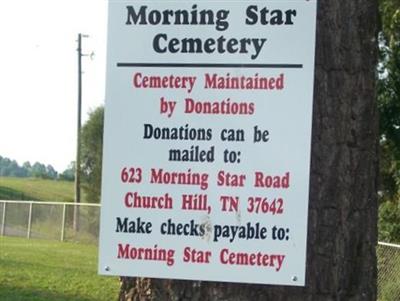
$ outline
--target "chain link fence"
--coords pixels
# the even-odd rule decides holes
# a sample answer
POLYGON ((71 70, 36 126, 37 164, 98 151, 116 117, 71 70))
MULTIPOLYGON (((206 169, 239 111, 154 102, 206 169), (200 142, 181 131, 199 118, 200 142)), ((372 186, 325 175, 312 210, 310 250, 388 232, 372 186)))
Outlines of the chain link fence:
POLYGON ((377 247, 378 267, 378 301, 395 301, 400 300, 400 245, 391 244, 387 243, 379 242, 377 247))
POLYGON ((7 236, 14 236, 32 238, 48 239, 66 241, 75 241, 87 243, 98 243, 100 206, 101 205, 97 204, 79 203, 81 204, 69 203, 47 202, 21 201, 0 201, 0 235, 7 236), (77 217, 74 222, 74 213, 77 209, 77 217))
MULTIPOLYGON (((83 203, 79 204, 71 203, 39 202, 27 201, 0 201, 0 235, 68 241, 74 241, 97 244, 98 240, 100 209, 100 205, 83 203), (77 216, 76 226, 74 228, 74 211, 79 208, 77 216)), ((400 245, 396 245, 380 242, 377 247, 378 265, 378 301, 395 301, 400 300, 400 245)))

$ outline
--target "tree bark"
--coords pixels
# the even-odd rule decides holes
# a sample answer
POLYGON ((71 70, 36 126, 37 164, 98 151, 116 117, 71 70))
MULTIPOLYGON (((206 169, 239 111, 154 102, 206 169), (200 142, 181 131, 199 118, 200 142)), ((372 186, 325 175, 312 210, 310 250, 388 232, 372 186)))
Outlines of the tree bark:
POLYGON ((232 301, 247 300, 299 301, 312 300, 328 301, 333 300, 376 300, 376 284, 377 270, 375 246, 377 242, 377 170, 378 137, 377 112, 375 98, 375 71, 377 55, 377 0, 334 0, 324 1, 320 0, 318 6, 316 62, 310 189, 307 256, 306 286, 301 288, 293 287, 204 282, 131 278, 125 277, 121 278, 121 288, 120 301, 156 300, 228 300, 232 301))

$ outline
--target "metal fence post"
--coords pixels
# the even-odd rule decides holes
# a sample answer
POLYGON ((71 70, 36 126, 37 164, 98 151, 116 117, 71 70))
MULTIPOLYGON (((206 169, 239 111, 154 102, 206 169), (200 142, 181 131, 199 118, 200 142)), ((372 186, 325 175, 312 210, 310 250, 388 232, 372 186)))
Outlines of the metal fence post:
POLYGON ((3 205, 2 219, 1 228, 1 236, 4 236, 5 234, 5 225, 6 209, 6 202, 4 202, 3 205))
POLYGON ((62 219, 61 232, 61 236, 60 240, 63 241, 64 241, 65 228, 65 224, 66 210, 66 205, 64 202, 63 206, 62 219))
MULTIPOLYGON (((0 236, 7 236, 5 235, 24 237, 27 239, 38 237, 50 236, 54 239, 61 241, 65 241, 69 239, 82 240, 93 242, 98 239, 98 235, 93 227, 87 230, 88 226, 84 223, 85 227, 80 230, 84 233, 83 237, 78 237, 76 232, 71 234, 75 237, 69 237, 69 232, 68 206, 78 206, 86 208, 90 208, 95 207, 100 208, 101 204, 81 203, 79 205, 72 203, 29 201, 12 200, 0 200, 0 236), (51 208, 46 206, 57 206, 57 214, 48 213, 51 208), (13 209, 15 207, 9 205, 23 206, 23 210, 13 209), (41 211, 42 204, 47 211, 41 211), (59 214, 62 213, 61 220, 59 214), (62 223, 60 229, 60 222, 62 223)), ((94 218, 99 219, 97 213, 94 218)), ((81 212, 86 213, 87 209, 81 212)))
POLYGON ((30 202, 29 210, 28 221, 27 238, 30 239, 31 234, 31 230, 32 216, 32 212, 33 202, 30 202))

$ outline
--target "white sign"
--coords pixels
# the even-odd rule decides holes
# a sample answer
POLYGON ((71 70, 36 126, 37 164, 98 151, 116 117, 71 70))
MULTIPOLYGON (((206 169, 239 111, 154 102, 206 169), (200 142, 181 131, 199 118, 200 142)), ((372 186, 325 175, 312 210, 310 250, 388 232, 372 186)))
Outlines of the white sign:
POLYGON ((101 274, 165 278, 257 283, 301 286, 305 285, 305 271, 314 64, 316 0, 266 1, 117 1, 109 1, 108 50, 99 269, 101 274))

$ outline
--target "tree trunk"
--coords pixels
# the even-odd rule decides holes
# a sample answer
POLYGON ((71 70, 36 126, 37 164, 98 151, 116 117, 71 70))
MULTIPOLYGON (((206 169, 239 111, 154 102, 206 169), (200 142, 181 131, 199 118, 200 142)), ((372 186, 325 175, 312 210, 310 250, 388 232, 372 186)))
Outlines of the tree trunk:
POLYGON ((152 300, 228 300, 232 301, 247 300, 271 300, 275 301, 300 300, 346 300, 376 300, 376 256, 375 249, 377 237, 377 199, 376 192, 378 139, 377 114, 375 99, 375 72, 377 52, 377 0, 325 1, 320 0, 318 6, 316 62, 312 143, 311 177, 309 209, 306 286, 302 288, 277 286, 221 283, 131 278, 125 277, 121 278, 121 288, 120 301, 152 300))

